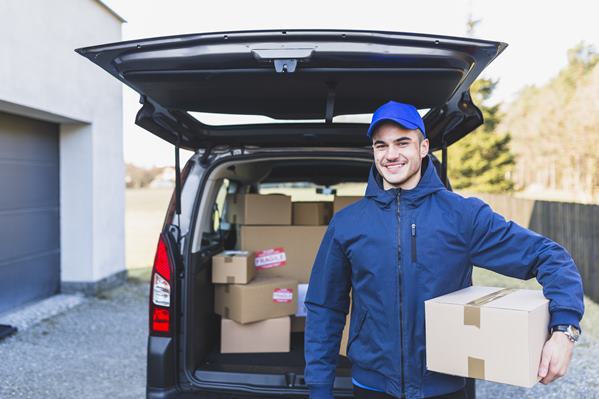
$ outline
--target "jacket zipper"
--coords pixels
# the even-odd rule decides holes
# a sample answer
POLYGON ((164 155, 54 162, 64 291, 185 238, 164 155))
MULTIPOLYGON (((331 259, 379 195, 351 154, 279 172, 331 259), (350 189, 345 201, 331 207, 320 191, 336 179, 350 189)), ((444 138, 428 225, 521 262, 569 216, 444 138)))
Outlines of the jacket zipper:
POLYGON ((416 224, 412 222, 411 227, 411 252, 412 262, 417 262, 416 245, 416 224))
POLYGON ((400 331, 400 343, 401 349, 400 353, 401 371, 401 380, 402 396, 406 397, 405 388, 404 365, 404 357, 403 334, 403 297, 402 278, 401 255, 401 239, 400 208, 400 196, 401 192, 398 188, 397 197, 397 218, 398 228, 397 232, 398 246, 397 252, 398 260, 398 273, 399 293, 399 309, 400 331))

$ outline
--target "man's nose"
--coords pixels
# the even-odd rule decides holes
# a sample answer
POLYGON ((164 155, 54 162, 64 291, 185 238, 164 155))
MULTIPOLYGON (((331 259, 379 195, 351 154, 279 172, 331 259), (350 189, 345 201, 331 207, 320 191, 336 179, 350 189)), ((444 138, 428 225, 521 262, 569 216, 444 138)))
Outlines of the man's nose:
POLYGON ((400 153, 399 149, 395 146, 391 145, 392 146, 389 146, 387 151, 386 154, 386 158, 389 160, 394 160, 398 158, 400 153))

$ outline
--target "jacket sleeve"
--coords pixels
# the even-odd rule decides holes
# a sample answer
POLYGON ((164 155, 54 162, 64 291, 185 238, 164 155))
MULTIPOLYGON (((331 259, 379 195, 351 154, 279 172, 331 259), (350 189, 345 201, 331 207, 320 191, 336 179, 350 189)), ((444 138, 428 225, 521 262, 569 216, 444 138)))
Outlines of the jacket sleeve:
POLYGON ((582 280, 578 270, 570 254, 560 245, 550 239, 510 221, 506 221, 504 217, 492 211, 489 205, 476 198, 468 198, 470 208, 472 212, 469 245, 469 253, 472 264, 509 276, 525 280, 535 277, 542 286, 544 295, 549 301, 550 327, 560 324, 571 324, 580 329, 579 323, 584 312, 584 301, 582 280))
POLYGON ((335 217, 330 222, 317 253, 311 274, 305 301, 307 316, 305 328, 305 357, 306 365, 304 375, 307 384, 310 390, 310 399, 333 399, 333 387, 341 337, 349 307, 349 292, 351 284, 351 269, 347 258, 340 244, 335 236, 335 217))

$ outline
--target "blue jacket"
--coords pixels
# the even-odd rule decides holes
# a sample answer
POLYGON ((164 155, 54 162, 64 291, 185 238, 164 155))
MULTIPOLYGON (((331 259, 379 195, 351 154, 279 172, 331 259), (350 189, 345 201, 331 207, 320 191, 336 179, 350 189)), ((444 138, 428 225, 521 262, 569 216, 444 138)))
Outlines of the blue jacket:
POLYGON ((536 278, 542 286, 545 297, 549 299, 550 325, 571 324, 578 327, 584 311, 582 281, 576 266, 566 250, 551 240, 505 219, 478 198, 465 198, 446 189, 440 180, 429 155, 423 161, 423 175, 417 186, 412 190, 394 189, 384 190, 381 178, 373 164, 364 198, 336 213, 330 223, 317 254, 311 275, 305 301, 307 312, 305 332, 305 379, 312 399, 331 399, 341 337, 349 307, 349 292, 351 287, 352 309, 347 354, 352 363, 352 377, 364 385, 381 390, 397 398, 405 394, 408 399, 422 398, 457 391, 465 385, 465 378, 427 371, 425 358, 424 301, 472 285, 472 264, 521 279, 536 278))

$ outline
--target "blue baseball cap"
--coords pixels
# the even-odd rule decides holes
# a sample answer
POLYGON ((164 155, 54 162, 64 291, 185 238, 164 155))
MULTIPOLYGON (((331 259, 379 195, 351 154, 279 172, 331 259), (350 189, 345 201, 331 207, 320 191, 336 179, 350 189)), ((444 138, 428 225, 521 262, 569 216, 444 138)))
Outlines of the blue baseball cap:
POLYGON ((396 123, 409 130, 420 129, 424 137, 427 138, 423 120, 415 107, 409 104, 392 101, 389 101, 378 108, 374 113, 367 134, 370 139, 375 128, 381 121, 391 121, 396 123))

